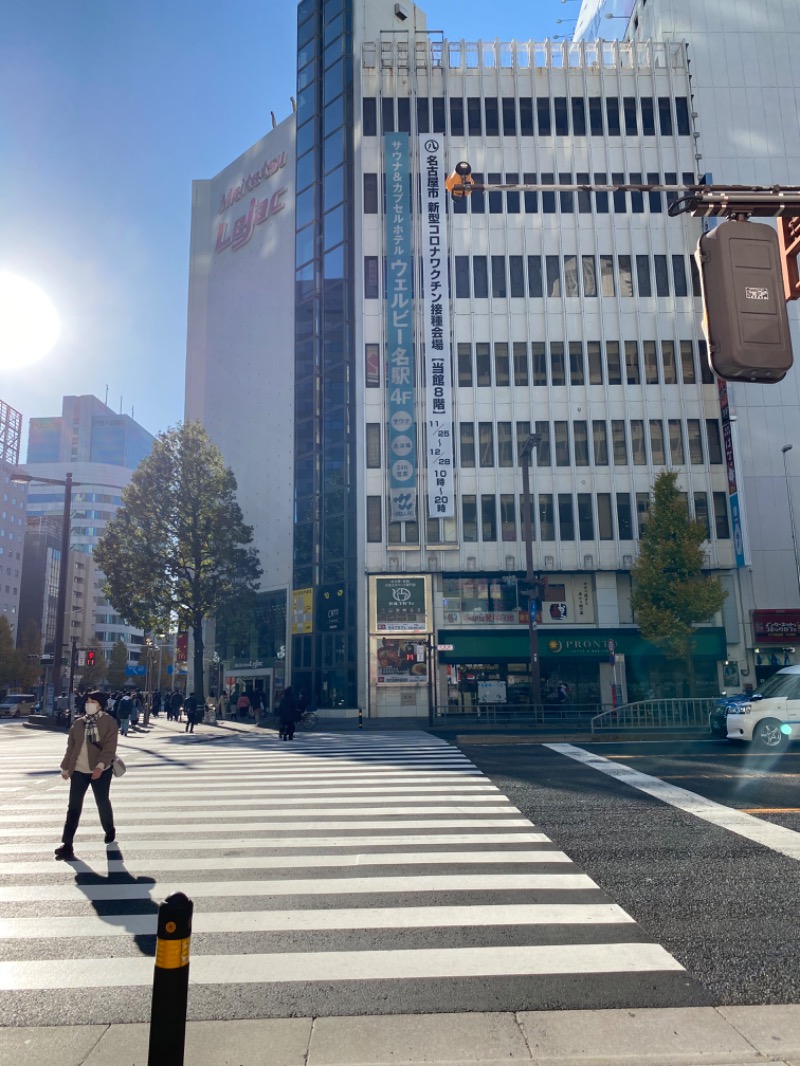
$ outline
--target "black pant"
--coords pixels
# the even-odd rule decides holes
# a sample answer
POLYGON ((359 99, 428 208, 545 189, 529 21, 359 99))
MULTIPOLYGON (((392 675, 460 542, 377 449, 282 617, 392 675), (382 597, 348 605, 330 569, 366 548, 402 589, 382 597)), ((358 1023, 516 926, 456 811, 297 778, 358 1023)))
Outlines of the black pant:
POLYGON ((112 771, 109 766, 97 780, 92 780, 91 774, 73 771, 70 780, 70 790, 67 815, 62 837, 63 844, 72 846, 82 812, 84 797, 90 785, 93 791, 103 829, 107 835, 113 835, 115 831, 113 813, 109 797, 112 771))
POLYGON ((295 720, 293 719, 288 720, 284 719, 280 719, 280 736, 285 736, 293 740, 295 729, 295 720))
POLYGON ((192 734, 194 730, 195 720, 192 716, 191 718, 187 718, 187 723, 185 728, 185 732, 192 732, 192 734))

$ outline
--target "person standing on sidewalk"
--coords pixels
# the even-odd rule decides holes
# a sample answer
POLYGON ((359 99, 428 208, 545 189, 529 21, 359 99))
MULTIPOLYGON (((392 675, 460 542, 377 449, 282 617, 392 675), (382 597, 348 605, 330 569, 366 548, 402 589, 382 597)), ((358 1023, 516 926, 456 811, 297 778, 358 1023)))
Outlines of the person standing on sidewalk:
POLYGON ((119 731, 122 736, 127 736, 130 723, 130 719, 132 708, 132 701, 127 694, 117 702, 117 718, 119 725, 119 731))
POLYGON ((113 843, 116 836, 113 812, 109 797, 112 774, 112 763, 117 747, 118 727, 116 721, 105 712, 107 694, 96 690, 87 695, 84 715, 76 720, 69 732, 66 752, 61 764, 62 778, 71 781, 67 814, 62 836, 62 844, 54 850, 56 860, 69 860, 74 858, 73 842, 80 820, 85 793, 91 785, 105 836, 105 844, 113 843))
POLYGON ((174 690, 170 699, 170 703, 173 721, 179 721, 180 717, 181 709, 183 705, 183 697, 179 690, 174 690))
POLYGON ((185 708, 187 720, 185 732, 194 732, 194 727, 198 719, 198 701, 193 691, 187 698, 185 702, 185 708))
POLYGON ((294 738, 295 726, 297 719, 297 705, 294 696, 292 687, 288 686, 284 691, 279 705, 278 712, 280 727, 279 735, 285 741, 294 738))

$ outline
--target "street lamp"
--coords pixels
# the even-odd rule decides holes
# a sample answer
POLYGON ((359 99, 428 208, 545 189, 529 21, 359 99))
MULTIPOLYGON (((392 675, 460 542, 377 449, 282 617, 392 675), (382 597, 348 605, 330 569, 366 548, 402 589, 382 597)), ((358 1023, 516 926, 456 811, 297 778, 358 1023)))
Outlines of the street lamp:
POLYGON ((781 449, 783 457, 784 471, 789 508, 790 523, 798 581, 798 588, 800 591, 800 549, 798 545, 798 541, 792 493, 789 479, 787 463, 787 453, 793 448, 793 444, 786 444, 781 449))
POLYGON ((522 466, 523 494, 523 531, 525 542, 526 574, 526 583, 528 590, 530 677, 531 699, 536 706, 541 700, 541 683, 538 647, 538 627, 536 605, 534 594, 532 507, 529 468, 532 461, 532 454, 543 439, 540 434, 532 433, 519 449, 519 459, 522 466))

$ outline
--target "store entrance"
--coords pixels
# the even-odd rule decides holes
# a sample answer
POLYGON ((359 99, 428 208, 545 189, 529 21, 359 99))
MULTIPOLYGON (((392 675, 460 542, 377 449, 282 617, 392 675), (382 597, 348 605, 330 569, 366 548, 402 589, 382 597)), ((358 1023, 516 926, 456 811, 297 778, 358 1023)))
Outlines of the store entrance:
POLYGON ((273 670, 269 668, 226 670, 224 677, 224 686, 227 690, 232 711, 236 706, 239 697, 243 692, 247 694, 250 700, 252 710, 249 716, 251 720, 256 720, 261 716, 257 713, 259 709, 263 712, 270 713, 273 705, 273 670))
POLYGON ((540 666, 542 687, 538 701, 531 699, 528 662, 457 664, 448 667, 448 713, 475 713, 481 705, 496 703, 519 707, 540 701, 545 707, 567 703, 576 707, 599 706, 601 701, 599 663, 578 659, 564 659, 554 663, 550 660, 542 660, 540 666))

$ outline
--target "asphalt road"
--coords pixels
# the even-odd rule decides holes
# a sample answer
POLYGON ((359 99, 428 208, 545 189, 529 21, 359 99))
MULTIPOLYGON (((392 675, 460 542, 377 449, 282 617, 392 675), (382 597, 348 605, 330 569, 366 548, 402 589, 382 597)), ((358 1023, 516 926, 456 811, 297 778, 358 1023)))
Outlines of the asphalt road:
MULTIPOLYGON (((800 1003, 800 862, 704 821, 546 747, 534 744, 495 745, 462 743, 462 750, 509 798, 640 924, 650 939, 663 945, 718 1002, 729 1004, 800 1003)), ((800 744, 779 755, 759 755, 725 741, 578 744, 585 750, 763 820, 800 832, 800 744)))

